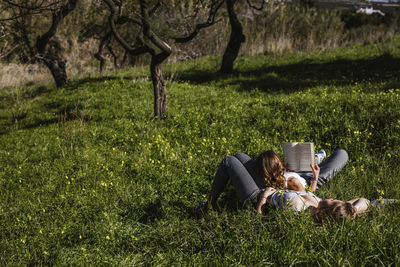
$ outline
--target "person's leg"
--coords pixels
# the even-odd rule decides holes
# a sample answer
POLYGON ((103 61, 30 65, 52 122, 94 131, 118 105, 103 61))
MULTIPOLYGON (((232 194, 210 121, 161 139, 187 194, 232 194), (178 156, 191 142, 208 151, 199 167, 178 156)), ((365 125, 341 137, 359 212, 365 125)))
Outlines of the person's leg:
POLYGON ((214 179, 210 193, 209 197, 209 201, 214 207, 219 196, 226 186, 229 180, 235 188, 237 194, 240 200, 252 199, 256 198, 260 190, 250 174, 245 167, 236 157, 232 156, 226 156, 220 164, 216 173, 214 179))
POLYGON ((254 170, 254 166, 255 162, 251 157, 244 153, 240 152, 240 153, 235 154, 235 157, 244 165, 246 169, 252 177, 255 182, 259 188, 266 188, 265 183, 262 178, 257 175, 254 170))
MULTIPOLYGON (((348 154, 345 150, 341 149, 337 149, 339 150, 335 150, 333 154, 319 164, 320 169, 319 180, 318 178, 317 188, 318 188, 326 184, 347 164, 348 160, 349 159, 348 154)), ((308 185, 309 183, 310 186, 312 176, 312 172, 308 172, 306 173, 299 173, 302 177, 306 179, 308 185)))
POLYGON ((349 157, 347 152, 343 149, 339 149, 334 151, 334 153, 321 163, 319 164, 320 170, 320 172, 318 182, 318 187, 320 187, 325 184, 326 184, 347 164, 349 157))

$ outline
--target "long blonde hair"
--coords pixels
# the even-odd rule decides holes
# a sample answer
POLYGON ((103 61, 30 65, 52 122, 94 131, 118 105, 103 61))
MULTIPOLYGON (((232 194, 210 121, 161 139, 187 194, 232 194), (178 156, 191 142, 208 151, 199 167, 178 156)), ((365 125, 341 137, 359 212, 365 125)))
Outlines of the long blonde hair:
POLYGON ((284 171, 282 162, 277 154, 273 150, 269 150, 261 153, 257 158, 255 162, 254 169, 257 175, 263 178, 264 182, 267 187, 272 187, 278 189, 285 189, 285 179, 283 175, 284 171))

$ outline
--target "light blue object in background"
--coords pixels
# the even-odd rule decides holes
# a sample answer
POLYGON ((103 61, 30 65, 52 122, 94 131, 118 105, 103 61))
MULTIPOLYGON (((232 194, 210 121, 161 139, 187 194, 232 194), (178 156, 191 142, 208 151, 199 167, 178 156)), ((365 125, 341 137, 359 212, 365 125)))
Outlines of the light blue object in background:
POLYGON ((383 199, 378 199, 371 201, 370 205, 374 207, 381 207, 389 203, 399 202, 398 201, 397 199, 385 199, 381 198, 383 199))

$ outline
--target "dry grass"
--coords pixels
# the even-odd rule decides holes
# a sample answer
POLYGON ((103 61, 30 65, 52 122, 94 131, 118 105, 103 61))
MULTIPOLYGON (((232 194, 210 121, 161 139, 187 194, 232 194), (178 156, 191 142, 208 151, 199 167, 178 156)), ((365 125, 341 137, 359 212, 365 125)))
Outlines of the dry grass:
MULTIPOLYGON (((69 79, 83 76, 92 73, 96 73, 98 69, 97 61, 93 59, 93 55, 97 48, 97 41, 92 39, 84 43, 80 43, 76 40, 69 40, 68 44, 65 40, 63 44, 65 50, 64 55, 67 62, 67 73, 69 79)), ((0 62, 0 88, 8 87, 12 87, 30 84, 30 83, 47 82, 52 81, 52 76, 47 67, 40 63, 34 64, 22 64, 12 63, 8 64, 0 62)))
POLYGON ((17 64, 13 63, 9 64, 0 63, 0 88, 18 86, 27 84, 35 82, 39 82, 48 81, 52 79, 51 74, 46 67, 35 64, 31 64, 27 65, 21 64, 17 64))
MULTIPOLYGON (((352 29, 346 29, 339 10, 327 9, 307 9, 297 6, 285 5, 281 3, 269 4, 263 11, 254 11, 244 6, 237 6, 238 16, 242 23, 246 37, 246 41, 242 46, 240 53, 249 55, 293 53, 299 51, 325 50, 334 49, 341 46, 377 43, 383 44, 392 38, 399 30, 398 17, 389 25, 380 25, 376 26, 366 25, 352 29)), ((209 55, 222 55, 226 47, 229 38, 230 28, 227 18, 213 26, 204 30, 191 42, 186 44, 174 45, 174 53, 168 58, 167 63, 172 63, 201 57, 209 55)), ((99 63, 93 56, 98 47, 98 40, 90 39, 83 43, 79 43, 76 37, 65 38, 63 44, 65 57, 67 61, 68 79, 99 72, 99 63)), ((11 86, 18 86, 34 82, 51 81, 52 77, 48 70, 43 65, 0 64, 0 88, 11 86)), ((111 55, 105 55, 107 59, 105 70, 114 70, 111 55)), ((140 57, 135 61, 135 65, 146 65, 149 57, 140 57)), ((165 19, 172 14, 163 14, 165 19)))

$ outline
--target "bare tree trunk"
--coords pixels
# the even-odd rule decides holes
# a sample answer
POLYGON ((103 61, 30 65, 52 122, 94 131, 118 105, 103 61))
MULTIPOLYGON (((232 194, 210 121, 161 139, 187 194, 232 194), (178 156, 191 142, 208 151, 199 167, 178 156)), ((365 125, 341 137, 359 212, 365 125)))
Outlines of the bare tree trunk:
POLYGON ((113 58, 114 68, 117 69, 118 69, 118 56, 113 50, 111 45, 109 43, 107 47, 109 51, 113 58))
POLYGON ((99 66, 100 73, 102 73, 104 69, 105 63, 105 59, 103 55, 102 55, 98 52, 94 54, 94 57, 98 60, 99 60, 100 63, 99 66))
POLYGON ((240 48, 242 43, 245 42, 245 37, 243 33, 243 29, 241 24, 237 17, 235 12, 234 7, 236 0, 227 0, 226 5, 227 3, 227 9, 229 17, 231 28, 231 33, 229 42, 223 56, 222 63, 220 70, 221 73, 229 74, 233 72, 233 64, 239 53, 240 48))
POLYGON ((103 49, 107 42, 109 42, 112 33, 111 32, 107 32, 102 38, 99 44, 98 50, 94 55, 94 56, 98 61, 99 59, 100 64, 99 69, 100 67, 100 72, 103 72, 105 65, 106 58, 103 55, 103 49))
POLYGON ((166 84, 163 77, 161 65, 170 55, 172 51, 170 46, 152 31, 150 22, 150 18, 154 13, 157 8, 161 5, 161 1, 158 1, 154 7, 150 11, 148 7, 148 3, 144 0, 139 1, 141 11, 140 16, 140 20, 132 19, 133 23, 140 26, 140 30, 136 38, 137 42, 137 46, 131 46, 118 32, 116 28, 115 21, 116 11, 115 6, 112 0, 103 0, 108 6, 110 10, 110 14, 109 19, 110 27, 116 39, 121 45, 131 56, 135 56, 148 53, 151 57, 150 71, 154 90, 154 115, 160 119, 166 117, 167 100, 166 97, 166 84))
POLYGON ((61 87, 67 84, 66 61, 59 56, 60 50, 61 49, 60 45, 57 41, 49 40, 43 41, 40 36, 37 41, 37 48, 39 53, 39 57, 42 62, 47 66, 51 73, 55 82, 57 87, 61 87))
POLYGON ((166 87, 166 83, 163 76, 161 64, 169 55, 169 52, 168 54, 163 52, 152 56, 150 67, 151 76, 154 90, 154 115, 161 119, 167 117, 167 104, 166 87))
POLYGON ((42 37, 38 37, 36 44, 37 45, 37 49, 39 53, 39 59, 47 66, 51 73, 55 82, 57 87, 61 87, 67 84, 66 61, 59 56, 61 47, 58 41, 54 40, 47 39, 42 37))
POLYGON ((154 92, 154 115, 158 117, 158 118, 162 118, 166 117, 167 100, 166 95, 166 84, 162 73, 161 64, 154 65, 152 62, 151 67, 151 76, 153 84, 154 92))
POLYGON ((69 14, 73 9, 74 11, 77 1, 78 0, 68 0, 60 9, 53 12, 52 17, 52 24, 46 33, 45 32, 42 36, 38 36, 36 42, 36 47, 40 58, 50 70, 54 79, 56 83, 57 87, 63 87, 67 82, 66 65, 66 61, 60 57, 61 46, 54 38, 58 28, 63 18, 69 14))
POLYGON ((61 87, 67 84, 66 61, 62 59, 58 58, 44 58, 43 61, 45 64, 49 69, 56 83, 56 87, 61 87))

